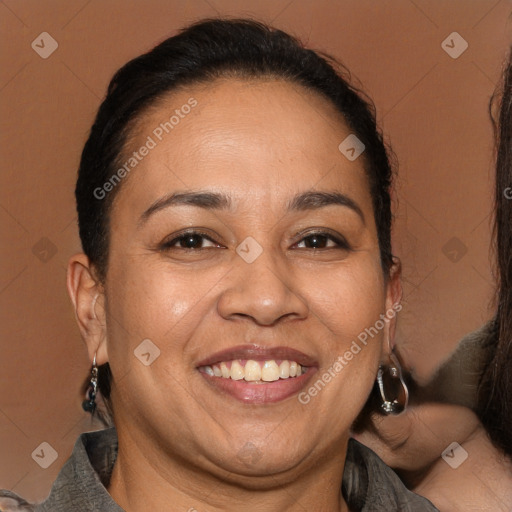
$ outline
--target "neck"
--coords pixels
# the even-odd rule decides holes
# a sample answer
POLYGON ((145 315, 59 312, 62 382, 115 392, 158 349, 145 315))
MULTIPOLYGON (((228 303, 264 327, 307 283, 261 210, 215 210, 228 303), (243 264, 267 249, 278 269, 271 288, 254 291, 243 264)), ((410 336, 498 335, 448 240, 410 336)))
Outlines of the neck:
POLYGON ((247 512, 265 511, 272 512, 314 510, 320 512, 349 512, 341 492, 341 486, 346 450, 346 441, 342 450, 331 450, 337 457, 331 456, 308 465, 304 460, 296 468, 275 475, 255 476, 238 476, 220 468, 209 470, 193 465, 177 456, 170 456, 149 443, 147 438, 135 439, 128 433, 118 432, 118 454, 108 489, 113 499, 127 512, 139 512, 169 509, 171 503, 173 510, 181 510, 189 512, 225 512, 243 510, 247 512))
POLYGON ((410 482, 413 491, 428 498, 439 509, 447 512, 463 510, 469 512, 473 511, 486 512, 510 512, 512 502, 512 465, 510 460, 492 445, 485 430, 481 426, 461 445, 468 454, 468 458, 454 470, 440 457, 420 481, 410 482))

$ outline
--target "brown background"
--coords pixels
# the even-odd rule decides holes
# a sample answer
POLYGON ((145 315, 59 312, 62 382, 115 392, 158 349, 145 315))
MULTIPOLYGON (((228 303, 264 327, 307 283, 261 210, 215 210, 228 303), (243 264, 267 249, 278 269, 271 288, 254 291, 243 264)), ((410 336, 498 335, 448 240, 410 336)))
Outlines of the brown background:
POLYGON ((42 499, 70 452, 79 432, 96 427, 81 409, 79 387, 88 372, 89 364, 65 289, 65 269, 69 255, 79 250, 73 192, 78 159, 96 110, 114 71, 129 59, 152 47, 184 25, 199 18, 223 15, 254 16, 296 34, 310 46, 330 52, 347 65, 377 104, 378 118, 400 161, 395 251, 404 262, 404 309, 400 318, 398 344, 421 375, 426 375, 450 352, 463 334, 481 325, 491 315, 492 280, 489 259, 489 217, 491 206, 493 141, 487 108, 510 43, 512 2, 505 0, 276 0, 110 1, 1 0, 0 19, 3 40, 0 65, 1 155, 0 223, 3 240, 0 279, 1 350, 0 357, 0 487, 12 489, 30 499, 42 499), (42 59, 30 46, 41 32, 49 32, 60 46, 48 59, 42 59), (452 59, 440 45, 455 30, 470 44, 460 58, 452 59), (44 471, 30 455, 45 440, 59 453, 56 461, 44 471))

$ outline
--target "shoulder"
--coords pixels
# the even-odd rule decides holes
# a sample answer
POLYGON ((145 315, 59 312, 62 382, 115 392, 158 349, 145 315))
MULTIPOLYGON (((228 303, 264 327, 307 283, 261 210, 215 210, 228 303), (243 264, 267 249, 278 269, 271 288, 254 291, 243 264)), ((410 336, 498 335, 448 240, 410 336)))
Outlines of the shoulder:
POLYGON ((14 493, 10 491, 0 489, 0 512, 35 512, 35 506, 29 503, 25 500, 14 493))
POLYGON ((398 510, 402 512, 439 512, 437 508, 427 499, 408 490, 393 470, 387 466, 371 449, 351 438, 348 444, 344 475, 343 476, 343 490, 348 502, 356 510, 366 512, 398 510))
POLYGON ((35 504, 28 502, 10 490, 0 490, 0 512, 64 512, 80 510, 123 512, 121 508, 116 504, 106 489, 106 484, 109 480, 117 455, 117 434, 115 428, 101 430, 82 433, 76 441, 71 456, 64 464, 52 486, 49 496, 43 501, 35 504))

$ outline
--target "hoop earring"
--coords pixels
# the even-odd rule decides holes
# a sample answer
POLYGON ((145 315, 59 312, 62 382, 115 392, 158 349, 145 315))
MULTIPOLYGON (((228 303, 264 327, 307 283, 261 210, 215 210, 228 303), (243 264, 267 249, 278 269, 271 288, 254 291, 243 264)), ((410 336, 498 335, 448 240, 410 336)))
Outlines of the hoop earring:
POLYGON ((408 405, 409 397, 409 392, 403 377, 401 366, 395 354, 391 353, 390 358, 393 364, 385 368, 380 364, 377 375, 377 382, 379 389, 382 402, 381 407, 382 411, 387 415, 398 415, 405 411, 408 405), (387 387, 389 393, 391 387, 391 392, 394 398, 388 399, 385 387, 387 387), (390 381, 385 384, 386 373, 389 375, 390 381))
POLYGON ((89 386, 86 394, 86 398, 82 403, 83 410, 87 412, 94 413, 96 406, 95 398, 96 398, 98 383, 98 368, 96 364, 96 355, 95 353, 93 360, 91 372, 91 378, 89 386))

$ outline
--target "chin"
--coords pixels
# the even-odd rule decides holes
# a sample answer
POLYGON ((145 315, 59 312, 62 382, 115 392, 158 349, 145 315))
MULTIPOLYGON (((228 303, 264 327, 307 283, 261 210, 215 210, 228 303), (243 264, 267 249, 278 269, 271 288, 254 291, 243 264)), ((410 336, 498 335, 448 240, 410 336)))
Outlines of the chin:
POLYGON ((249 477, 245 485, 255 489, 268 487, 267 479, 275 479, 275 476, 291 471, 299 465, 302 460, 306 457, 306 453, 290 452, 286 442, 283 442, 282 449, 276 450, 277 443, 268 444, 261 449, 251 442, 247 441, 241 445, 240 449, 230 453, 226 456, 226 452, 213 454, 211 458, 214 464, 230 473, 237 482, 240 477, 249 477), (262 477, 255 480, 254 477, 262 477))

